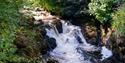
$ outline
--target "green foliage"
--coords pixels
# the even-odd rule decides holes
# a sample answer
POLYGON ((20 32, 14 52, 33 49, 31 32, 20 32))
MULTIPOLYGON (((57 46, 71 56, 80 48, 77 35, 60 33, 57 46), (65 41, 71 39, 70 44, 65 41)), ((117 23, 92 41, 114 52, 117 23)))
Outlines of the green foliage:
MULTIPOLYGON (((14 40, 16 39, 16 34, 18 31, 20 27, 19 24, 20 21, 22 20, 21 15, 18 11, 20 10, 18 9, 27 4, 28 5, 30 4, 27 2, 24 3, 23 0, 4 0, 2 1, 0 0, 0 63, 11 63, 9 62, 14 63, 18 63, 22 62, 26 63, 30 61, 31 60, 29 60, 26 58, 17 54, 16 55, 17 48, 14 44, 14 40)), ((29 33, 29 34, 33 34, 31 33, 33 32, 29 33)), ((30 39, 32 39, 31 37, 30 39)))
POLYGON ((124 34, 125 36, 125 4, 123 5, 116 11, 112 14, 113 20, 112 26, 116 31, 117 34, 124 34))
POLYGON ((51 11, 56 9, 57 5, 56 7, 56 0, 40 0, 40 5, 44 8, 48 10, 52 10, 51 11))
MULTIPOLYGON (((59 9, 59 7, 56 3, 57 0, 27 0, 27 2, 31 2, 29 3, 33 6, 41 7, 45 9, 46 10, 53 12, 57 12, 57 9, 59 9)), ((59 12, 59 11, 58 10, 58 12, 59 12)))
POLYGON ((4 1, 0 1, 0 61, 1 63, 14 62, 20 62, 23 58, 18 56, 18 55, 15 54, 16 50, 16 47, 13 43, 13 42, 15 38, 15 34, 18 27, 19 17, 20 14, 18 13, 18 9, 21 5, 19 4, 23 1, 19 0, 2 0, 4 1))
POLYGON ((110 17, 111 19, 111 13, 113 12, 112 7, 113 3, 115 3, 119 1, 117 0, 91 0, 91 3, 89 3, 89 10, 91 14, 95 15, 98 20, 103 23, 103 21, 105 21, 109 19, 110 17))
MULTIPOLYGON (((95 15, 98 20, 102 23, 106 22, 104 21, 109 21, 107 20, 111 18, 110 22, 108 23, 111 23, 113 28, 115 29, 117 34, 125 34, 124 30, 125 32, 125 7, 124 9, 125 5, 121 6, 120 8, 116 8, 117 10, 118 11, 114 10, 113 9, 113 5, 116 4, 118 4, 115 6, 119 5, 123 5, 121 4, 125 3, 125 0, 91 0, 91 3, 89 3, 89 10, 91 14, 95 15)), ((107 23, 106 25, 108 25, 107 23)))

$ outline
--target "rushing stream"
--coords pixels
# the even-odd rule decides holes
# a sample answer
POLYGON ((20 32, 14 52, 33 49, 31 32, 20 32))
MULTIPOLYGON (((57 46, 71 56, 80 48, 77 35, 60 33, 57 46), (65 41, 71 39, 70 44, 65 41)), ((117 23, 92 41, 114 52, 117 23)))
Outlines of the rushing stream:
POLYGON ((39 24, 41 20, 44 24, 49 24, 50 28, 46 28, 47 34, 50 38, 52 38, 56 39, 56 42, 57 46, 51 53, 50 51, 50 56, 51 56, 60 63, 100 63, 97 61, 101 61, 104 60, 104 59, 109 57, 112 56, 112 52, 105 47, 106 46, 101 47, 97 47, 93 45, 88 44, 85 39, 81 31, 81 28, 78 26, 73 25, 70 23, 63 20, 60 20, 62 24, 62 29, 63 29, 62 33, 59 33, 56 27, 56 26, 51 23, 54 19, 59 19, 58 17, 54 16, 53 16, 49 13, 43 10, 38 11, 34 10, 28 10, 23 9, 21 10, 20 11, 20 12, 26 15, 30 15, 27 13, 30 13, 34 15, 33 18, 34 16, 34 20, 35 18, 34 24, 39 24), (94 54, 90 53, 92 52, 96 52, 94 51, 98 51, 102 52, 99 54, 102 54, 102 58, 100 58, 98 59, 93 57, 94 54))
POLYGON ((63 31, 62 33, 58 33, 58 31, 54 25, 49 25, 53 28, 49 29, 46 29, 47 33, 48 36, 56 39, 57 47, 51 52, 50 53, 51 56, 55 58, 55 59, 59 61, 59 63, 93 63, 93 62, 89 60, 94 60, 94 62, 97 62, 96 58, 92 58, 89 54, 88 52, 99 51, 101 49, 102 59, 99 59, 100 61, 105 59, 106 58, 110 57, 112 54, 112 52, 105 47, 99 48, 101 47, 96 47, 93 45, 88 44, 83 36, 81 32, 81 30, 79 26, 75 26, 71 24, 67 23, 66 22, 62 20, 61 22, 62 22, 63 31))

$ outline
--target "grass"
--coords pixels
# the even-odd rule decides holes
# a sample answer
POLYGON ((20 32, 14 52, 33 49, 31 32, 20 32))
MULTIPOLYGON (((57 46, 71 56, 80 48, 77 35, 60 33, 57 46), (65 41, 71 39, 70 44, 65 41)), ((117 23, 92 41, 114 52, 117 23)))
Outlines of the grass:
MULTIPOLYGON (((14 42, 17 38, 15 37, 17 37, 17 33, 21 33, 24 31, 19 31, 21 27, 19 24, 19 22, 23 21, 24 19, 25 21, 25 18, 21 18, 21 14, 17 11, 19 11, 19 8, 21 8, 26 5, 30 5, 30 2, 26 2, 22 0, 4 0, 2 1, 0 0, 0 63, 10 63, 10 62, 14 63, 18 63, 22 62, 31 61, 29 60, 25 57, 26 56, 20 55, 16 53, 18 49, 14 43, 14 42)), ((30 39, 28 40, 32 40, 32 38, 36 36, 34 32, 31 32, 33 31, 26 28, 24 29, 28 36, 32 36, 28 38, 30 39), (30 30, 30 34, 29 32, 30 30)), ((28 41, 32 43, 34 40, 32 41, 28 41)), ((31 47, 32 49, 32 46, 31 47)))

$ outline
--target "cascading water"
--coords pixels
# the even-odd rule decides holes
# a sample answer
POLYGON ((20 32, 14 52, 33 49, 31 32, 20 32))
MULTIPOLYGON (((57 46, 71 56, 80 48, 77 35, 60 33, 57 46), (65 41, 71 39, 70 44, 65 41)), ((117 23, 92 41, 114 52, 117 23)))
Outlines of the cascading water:
MULTIPOLYGON (((63 33, 58 33, 58 31, 54 25, 51 25, 52 28, 50 29, 46 29, 47 33, 48 36, 56 39, 57 46, 51 53, 50 51, 50 55, 56 59, 56 61, 57 59, 59 63, 94 63, 90 61, 92 59, 91 56, 87 55, 87 52, 96 51, 100 49, 96 47, 87 43, 81 32, 81 31, 80 27, 72 25, 73 24, 66 23, 66 22, 62 20, 61 22, 62 22, 63 33)), ((103 55, 101 60, 104 60, 102 59, 107 58, 112 55, 112 52, 104 47, 102 47, 102 55, 103 55), (106 51, 107 53, 105 53, 106 51), (108 53, 108 55, 106 54, 108 53)))
POLYGON ((104 46, 102 47, 96 47, 93 45, 88 44, 82 34, 81 30, 79 26, 75 26, 62 20, 61 20, 63 31, 62 33, 59 33, 56 27, 57 26, 52 25, 51 22, 53 22, 54 19, 59 19, 58 17, 50 15, 51 14, 43 10, 39 11, 33 10, 22 9, 21 11, 20 9, 20 12, 26 15, 30 15, 27 13, 31 13, 35 16, 33 16, 35 20, 34 23, 35 24, 39 24, 41 20, 42 20, 42 21, 45 25, 48 24, 49 24, 50 28, 51 27, 50 29, 46 28, 47 34, 49 37, 57 39, 56 40, 57 47, 51 52, 50 53, 51 56, 55 58, 54 59, 58 60, 59 63, 96 63, 100 63, 97 61, 98 59, 92 57, 91 53, 90 55, 89 52, 97 51, 101 51, 102 56, 103 55, 101 60, 100 58, 99 61, 105 60, 103 59, 110 57, 112 54, 112 52, 105 47, 104 46), (93 59, 95 61, 93 62, 92 59, 93 59))

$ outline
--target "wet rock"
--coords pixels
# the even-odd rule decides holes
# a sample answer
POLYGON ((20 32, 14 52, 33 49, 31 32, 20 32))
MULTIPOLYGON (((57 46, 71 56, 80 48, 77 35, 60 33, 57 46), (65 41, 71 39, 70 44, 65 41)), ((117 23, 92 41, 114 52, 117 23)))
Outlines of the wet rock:
POLYGON ((98 51, 92 51, 87 53, 91 56, 91 61, 95 63, 98 62, 100 62, 100 60, 102 56, 100 53, 101 53, 101 50, 96 50, 98 51))
MULTIPOLYGON (((19 35, 18 33, 15 41, 15 44, 17 47, 18 48, 17 53, 18 53, 27 57, 31 58, 35 57, 39 57, 42 53, 42 56, 49 56, 49 52, 52 51, 53 51, 53 49, 57 46, 56 41, 54 38, 51 38, 46 35, 47 32, 46 32, 45 28, 51 28, 50 24, 54 25, 54 27, 55 25, 59 33, 62 33, 63 29, 62 31, 62 25, 60 21, 59 17, 51 15, 50 13, 40 8, 30 9, 25 8, 25 9, 20 10, 20 13, 24 14, 22 15, 26 17, 27 15, 27 20, 26 22, 22 20, 20 23, 20 26, 21 24, 22 28, 24 27, 28 28, 24 30, 24 29, 19 31, 19 35)), ((46 62, 48 63, 59 63, 56 60, 52 59, 51 59, 46 62)))
POLYGON ((63 15, 64 18, 69 18, 74 17, 72 16, 76 13, 74 12, 77 12, 78 8, 75 6, 68 6, 66 7, 61 11, 64 12, 63 15))
POLYGON ((110 47, 112 50, 114 55, 114 59, 115 57, 117 62, 115 63, 124 63, 125 61, 125 57, 124 59, 125 55, 125 36, 123 35, 118 36, 114 35, 112 35, 110 41, 110 47))
POLYGON ((46 53, 51 51, 57 46, 56 41, 54 38, 50 38, 47 36, 45 36, 43 41, 42 41, 40 45, 42 47, 40 47, 42 55, 46 54, 48 54, 46 53))
POLYGON ((40 32, 41 36, 45 37, 47 32, 46 33, 45 27, 40 27, 36 30, 40 32))
POLYGON ((96 42, 96 38, 91 38, 89 39, 88 37, 87 41, 88 43, 94 45, 98 46, 98 42, 96 42))
POLYGON ((99 43, 98 43, 96 39, 97 35, 96 27, 90 23, 88 24, 89 23, 85 24, 86 25, 82 26, 82 31, 84 35, 85 36, 88 43, 93 45, 98 46, 99 43))
POLYGON ((77 39, 79 43, 83 43, 80 37, 78 36, 76 36, 76 40, 77 39))
POLYGON ((49 46, 51 52, 57 45, 56 42, 57 41, 53 38, 49 38, 47 42, 48 42, 48 46, 49 46))
POLYGON ((60 63, 56 60, 51 58, 47 60, 47 63, 60 63))
POLYGON ((62 25, 62 24, 60 20, 61 19, 57 19, 53 21, 52 24, 55 25, 59 33, 62 33, 63 32, 62 25))
POLYGON ((114 56, 114 55, 110 57, 105 59, 99 63, 124 63, 122 62, 121 62, 119 58, 117 57, 119 56, 114 56))
POLYGON ((89 8, 88 9, 88 4, 89 4, 91 0, 65 0, 67 1, 61 0, 57 0, 57 3, 60 4, 61 8, 61 15, 63 19, 67 20, 71 20, 71 22, 73 25, 77 25, 81 26, 83 24, 87 22, 92 22, 92 19, 94 19, 92 15, 91 17, 90 14, 88 10, 89 8))
POLYGON ((73 18, 78 16, 82 14, 81 11, 83 12, 83 11, 85 11, 85 9, 87 9, 89 1, 90 2, 90 0, 67 0, 67 1, 62 1, 62 0, 60 0, 61 1, 60 4, 62 4, 63 7, 63 9, 62 9, 62 15, 63 17, 67 17, 67 18, 73 18), (62 3, 63 3, 63 4, 62 3))

